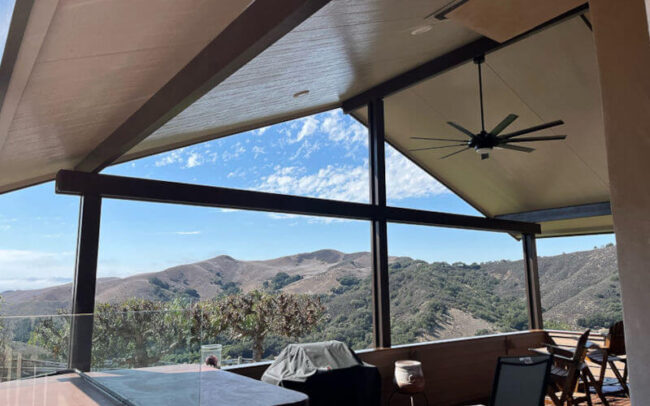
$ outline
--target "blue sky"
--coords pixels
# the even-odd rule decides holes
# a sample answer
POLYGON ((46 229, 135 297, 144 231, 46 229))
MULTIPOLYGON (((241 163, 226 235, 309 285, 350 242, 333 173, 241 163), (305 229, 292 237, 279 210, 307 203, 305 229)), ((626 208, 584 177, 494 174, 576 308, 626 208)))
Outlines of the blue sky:
MULTIPOLYGON (((362 202, 368 202, 367 134, 364 126, 337 110, 233 136, 106 168, 105 173, 362 202)), ((201 260, 224 254, 240 259, 265 259, 326 248, 350 252, 369 250, 369 223, 275 214, 104 199, 103 203, 98 273, 100 277, 125 276, 136 273, 158 271, 174 265, 201 260)), ((37 288, 70 281, 73 275, 79 199, 73 196, 55 195, 53 182, 0 195, 0 290, 37 288)), ((503 259, 521 259, 521 244, 506 234, 391 224, 389 228, 389 255, 409 256, 430 261, 462 261, 467 263, 503 259)), ((478 213, 389 146, 386 155, 388 202, 392 205, 474 215, 478 213)), ((538 247, 539 255, 553 255, 600 246, 615 241, 612 235, 539 240, 538 247)))
POLYGON ((11 19, 15 2, 15 0, 0 0, 0 56, 4 50, 5 45, 11 19))

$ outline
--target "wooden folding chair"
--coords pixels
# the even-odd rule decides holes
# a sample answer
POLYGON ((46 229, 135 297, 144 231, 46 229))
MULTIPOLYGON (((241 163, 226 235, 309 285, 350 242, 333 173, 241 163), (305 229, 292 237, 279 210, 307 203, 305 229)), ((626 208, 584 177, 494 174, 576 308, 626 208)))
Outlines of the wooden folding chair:
POLYGON ((602 393, 600 387, 596 386, 596 380, 585 362, 586 352, 587 354, 586 344, 589 336, 590 330, 586 330, 580 337, 575 348, 570 349, 552 344, 545 344, 546 348, 554 357, 554 364, 551 369, 549 377, 549 382, 548 395, 556 406, 561 406, 565 405, 570 406, 585 402, 590 406, 592 406, 590 391, 590 387, 594 387, 603 404, 607 406, 609 405, 602 393), (581 380, 584 387, 584 394, 577 396, 576 391, 581 380), (556 393, 560 393, 559 397, 556 393))
POLYGON ((588 351, 587 358, 592 362, 600 366, 600 371, 598 379, 596 382, 602 391, 603 385, 605 381, 605 375, 608 365, 614 374, 620 385, 624 393, 629 397, 629 388, 627 384, 627 375, 628 375, 624 332, 623 321, 620 321, 610 326, 609 332, 605 339, 605 346, 588 351), (622 363, 624 366, 622 374, 616 363, 622 363))

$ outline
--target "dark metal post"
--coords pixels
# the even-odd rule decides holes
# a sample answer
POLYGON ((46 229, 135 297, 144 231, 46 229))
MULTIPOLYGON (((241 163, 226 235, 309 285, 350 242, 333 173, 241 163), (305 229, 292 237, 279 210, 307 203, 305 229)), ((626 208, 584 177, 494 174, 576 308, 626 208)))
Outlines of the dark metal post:
POLYGON ((529 329, 543 329, 542 309, 540 288, 536 246, 536 240, 534 234, 522 234, 522 240, 526 281, 526 290, 529 319, 529 329))
POLYGON ((371 224, 372 274, 373 325, 374 347, 379 348, 389 348, 391 344, 391 330, 390 325, 388 265, 387 232, 387 227, 385 215, 386 201, 385 166, 384 133, 384 119, 383 100, 372 100, 368 105, 369 129, 369 137, 370 201, 372 205, 378 208, 371 224))
POLYGON ((83 195, 80 200, 80 210, 75 272, 72 303, 72 317, 70 329, 69 358, 69 367, 78 369, 82 371, 89 371, 91 364, 92 338, 93 328, 93 315, 95 303, 95 295, 101 209, 101 197, 97 195, 83 195))

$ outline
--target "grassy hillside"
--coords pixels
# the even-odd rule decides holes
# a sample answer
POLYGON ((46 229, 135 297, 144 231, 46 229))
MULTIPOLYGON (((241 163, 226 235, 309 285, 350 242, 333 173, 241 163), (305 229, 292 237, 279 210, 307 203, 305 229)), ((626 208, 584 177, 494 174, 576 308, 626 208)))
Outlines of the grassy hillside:
MULTIPOLYGON (((332 250, 322 250, 264 261, 240 261, 227 256, 221 256, 197 263, 177 266, 160 272, 136 275, 126 278, 99 279, 97 289, 97 302, 119 302, 131 297, 165 301, 180 297, 192 300, 200 300, 254 289, 318 295, 327 308, 328 318, 307 340, 336 339, 348 342, 356 348, 371 346, 371 325, 370 254, 365 252, 348 254, 332 250)), ((527 325, 522 261, 500 261, 478 264, 427 262, 404 257, 391 257, 389 270, 393 340, 395 344, 524 329, 527 325)), ((582 327, 604 327, 622 316, 614 246, 593 250, 540 258, 539 265, 544 315, 547 327, 577 328, 582 327)), ((55 314, 60 309, 69 309, 71 286, 68 284, 39 290, 3 292, 3 314, 8 315, 55 314)), ((285 344, 279 339, 272 339, 269 352, 285 344)), ((24 326, 19 335, 28 336, 24 326)))

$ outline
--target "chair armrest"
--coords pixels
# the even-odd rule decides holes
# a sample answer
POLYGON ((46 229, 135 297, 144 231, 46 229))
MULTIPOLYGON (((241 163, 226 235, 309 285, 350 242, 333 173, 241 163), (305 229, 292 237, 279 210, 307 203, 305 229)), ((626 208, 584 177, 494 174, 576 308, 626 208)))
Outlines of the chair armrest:
POLYGON ((574 351, 555 345, 550 344, 546 344, 545 346, 550 353, 556 356, 563 356, 572 359, 574 355, 574 351))
POLYGON ((567 367, 572 365, 575 364, 575 360, 571 357, 567 357, 560 355, 554 355, 553 358, 553 362, 559 366, 562 366, 567 367))

